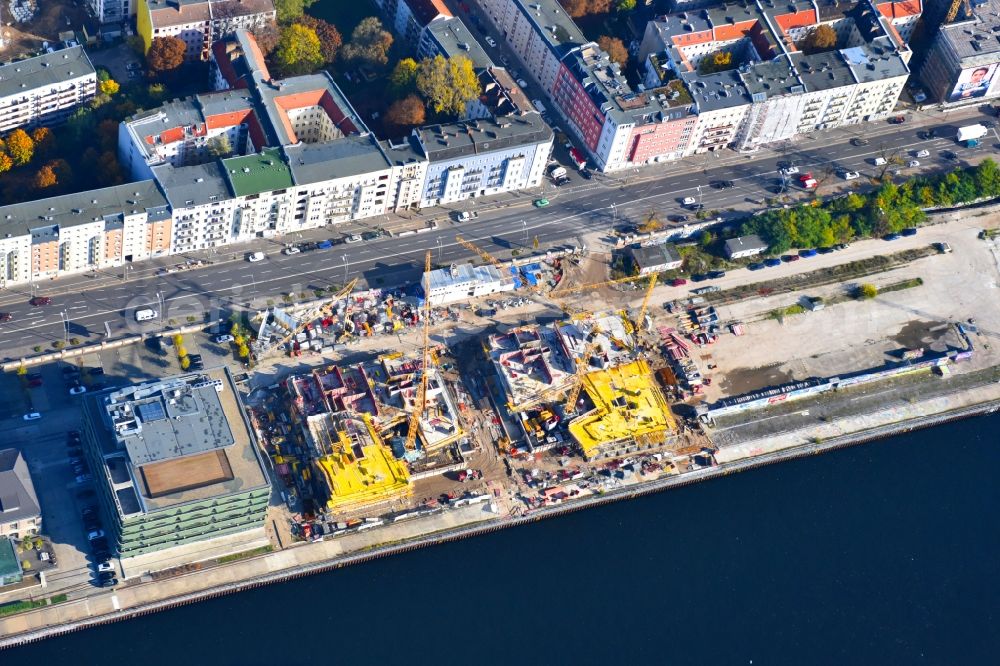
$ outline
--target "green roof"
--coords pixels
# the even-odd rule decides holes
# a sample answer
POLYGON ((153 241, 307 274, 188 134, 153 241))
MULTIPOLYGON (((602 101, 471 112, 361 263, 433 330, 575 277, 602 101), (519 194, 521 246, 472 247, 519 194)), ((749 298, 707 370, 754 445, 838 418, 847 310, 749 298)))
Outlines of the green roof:
POLYGON ((19 575, 21 571, 14 545, 9 539, 0 537, 0 579, 13 575, 19 575))
POLYGON ((245 196, 289 188, 293 183, 290 169, 283 159, 280 150, 276 148, 269 148, 260 153, 222 160, 225 176, 235 196, 245 196))

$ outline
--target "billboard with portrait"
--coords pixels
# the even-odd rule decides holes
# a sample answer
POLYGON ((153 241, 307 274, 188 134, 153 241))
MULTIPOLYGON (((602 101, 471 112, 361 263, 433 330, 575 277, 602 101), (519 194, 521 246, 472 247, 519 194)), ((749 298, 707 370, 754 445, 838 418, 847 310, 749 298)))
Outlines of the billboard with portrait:
POLYGON ((998 67, 998 62, 968 69, 962 70, 951 93, 948 98, 948 102, 955 102, 970 99, 980 98, 985 96, 990 87, 998 67))

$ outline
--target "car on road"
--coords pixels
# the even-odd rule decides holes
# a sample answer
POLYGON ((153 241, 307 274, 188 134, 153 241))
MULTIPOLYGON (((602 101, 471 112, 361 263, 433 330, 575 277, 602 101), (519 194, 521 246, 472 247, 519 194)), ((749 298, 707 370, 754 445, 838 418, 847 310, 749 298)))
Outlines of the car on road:
POLYGON ((856 147, 865 146, 869 144, 869 140, 862 138, 854 138, 851 140, 851 144, 856 147))
POLYGON ((84 386, 79 384, 74 386, 69 389, 69 394, 74 396, 83 394, 87 392, 87 388, 84 386))
POLYGON ((859 172, 855 171, 845 171, 840 174, 844 180, 851 180, 858 179, 860 176, 859 172))
POLYGON ((947 150, 941 153, 942 158, 949 160, 953 160, 957 159, 957 155, 953 151, 947 150))
POLYGON ((676 214, 674 215, 670 215, 668 218, 669 221, 677 223, 683 223, 689 221, 689 216, 681 214, 676 214))
POLYGON ((344 243, 356 243, 362 241, 361 235, 355 234, 351 234, 344 237, 344 243))
POLYGON ((797 255, 782 255, 780 259, 784 262, 789 263, 797 261, 801 258, 797 255))
POLYGON ((920 150, 915 153, 915 157, 920 158, 926 158, 930 156, 929 150, 923 149, 921 150, 920 150))
POLYGON ((710 279, 719 279, 725 277, 726 272, 722 270, 714 270, 716 271, 711 271, 706 275, 710 279))
POLYGON ((35 296, 29 300, 30 305, 37 307, 51 304, 51 298, 43 296, 35 296))
POLYGON ((910 160, 908 163, 908 167, 911 168, 916 168, 920 166, 920 162, 918 160, 914 159, 915 160, 910 160))
POLYGON ((254 263, 262 261, 266 258, 265 252, 257 251, 250 253, 246 256, 247 261, 254 263))
POLYGON ((817 255, 817 249, 804 249, 799 252, 799 257, 804 258, 809 258, 813 257, 817 255))
POLYGON ((301 251, 299 248, 293 245, 290 245, 285 247, 281 252, 285 255, 292 255, 300 253, 301 251))
POLYGON ((223 344, 230 343, 234 341, 234 336, 230 334, 222 334, 215 336, 214 341, 217 344, 223 344))
POLYGON ((881 237, 886 241, 893 241, 897 240, 901 238, 901 235, 898 233, 891 233, 881 237))
POLYGON ((464 222, 471 221, 477 219, 479 215, 477 211, 463 211, 458 214, 458 222, 464 222))
POLYGON ((687 284, 687 280, 683 278, 675 278, 669 282, 670 286, 676 287, 683 286, 687 284))
POLYGON ((29 412, 24 414, 22 418, 26 421, 30 421, 37 420, 41 418, 41 414, 38 412, 29 412))
POLYGON ((710 186, 715 189, 720 189, 718 190, 733 188, 735 184, 730 180, 719 180, 710 182, 710 186))
POLYGON ((793 165, 788 165, 788 166, 781 168, 780 171, 783 175, 788 176, 798 174, 800 170, 797 166, 793 165))
POLYGON ((5 322, 11 321, 12 319, 12 314, 7 312, 0 312, 0 323, 5 322))
POLYGON ((496 46, 496 42, 491 36, 487 35, 485 38, 485 40, 489 46, 495 48, 496 46))
POLYGON ((780 266, 782 262, 780 258, 769 258, 764 261, 764 265, 768 267, 773 267, 780 266))
POLYGON ((909 227, 910 228, 905 228, 900 232, 902 236, 908 237, 917 235, 918 231, 917 228, 909 227))
POLYGON ((542 199, 537 199, 533 201, 533 205, 537 208, 543 208, 549 205, 549 201, 544 198, 540 198, 542 199))
POLYGON ((682 199, 681 203, 686 206, 696 205, 697 201, 694 197, 688 196, 682 199))
POLYGON ((902 124, 906 122, 906 117, 902 115, 898 115, 889 119, 889 124, 902 124))
POLYGON ((752 263, 747 266, 748 270, 753 271, 764 269, 766 267, 764 263, 752 263))

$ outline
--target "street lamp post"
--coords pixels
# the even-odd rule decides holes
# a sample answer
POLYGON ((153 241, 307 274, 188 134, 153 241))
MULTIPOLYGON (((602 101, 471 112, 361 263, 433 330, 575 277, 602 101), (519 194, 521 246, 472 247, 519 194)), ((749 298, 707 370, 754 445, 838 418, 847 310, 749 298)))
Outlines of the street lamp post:
POLYGON ((69 317, 67 311, 61 311, 60 315, 63 321, 64 333, 64 344, 68 343, 68 333, 69 317))
POLYGON ((616 223, 617 219, 617 207, 616 203, 612 203, 610 206, 613 214, 613 224, 616 223))
POLYGON ((162 294, 162 292, 158 291, 157 294, 161 322, 166 319, 165 304, 162 294))
MULTIPOLYGON (((438 260, 439 264, 441 262, 442 244, 442 240, 439 236, 437 239, 438 256, 438 260)), ((346 275, 345 277, 345 282, 346 280, 346 275)))
POLYGON ((345 271, 344 284, 346 284, 348 279, 348 267, 349 265, 347 255, 343 253, 342 258, 343 262, 345 271))
POLYGON ((527 225, 525 220, 521 220, 523 229, 524 231, 524 245, 527 246, 528 242, 528 234, 527 225))

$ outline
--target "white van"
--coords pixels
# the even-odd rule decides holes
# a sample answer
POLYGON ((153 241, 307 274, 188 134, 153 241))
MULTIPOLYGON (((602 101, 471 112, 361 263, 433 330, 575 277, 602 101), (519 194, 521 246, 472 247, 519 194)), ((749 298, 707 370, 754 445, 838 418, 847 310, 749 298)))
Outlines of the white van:
POLYGON ((884 158, 882 157, 878 157, 874 159, 874 165, 877 166, 881 166, 885 165, 888 161, 884 158))
POLYGON ((545 114, 547 111, 546 107, 540 99, 534 99, 530 101, 532 104, 540 114, 545 114))
POLYGON ((157 318, 159 313, 155 310, 150 308, 145 308, 143 309, 139 309, 135 311, 135 320, 138 322, 149 321, 157 318))
POLYGON ((264 253, 265 252, 258 251, 250 253, 246 256, 248 262, 254 263, 259 262, 264 260, 266 256, 264 253))

